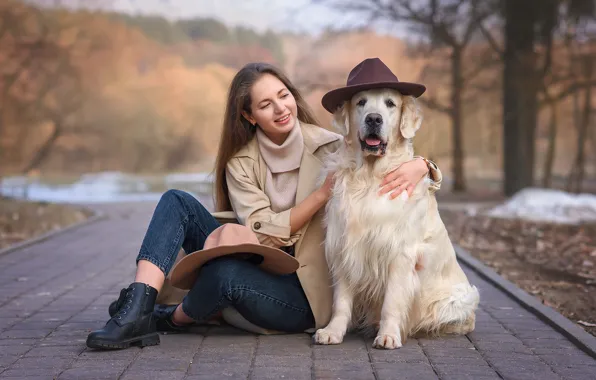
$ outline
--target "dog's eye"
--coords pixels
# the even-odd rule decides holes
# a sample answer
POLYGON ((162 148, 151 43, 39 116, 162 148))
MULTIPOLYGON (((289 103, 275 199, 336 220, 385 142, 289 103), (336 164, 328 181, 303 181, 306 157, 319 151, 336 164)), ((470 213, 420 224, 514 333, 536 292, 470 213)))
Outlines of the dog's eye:
POLYGON ((357 105, 362 107, 363 106, 366 104, 367 100, 365 99, 361 99, 357 104, 357 105))
POLYGON ((388 99, 385 102, 387 107, 392 108, 396 106, 396 104, 392 101, 394 100, 388 99))

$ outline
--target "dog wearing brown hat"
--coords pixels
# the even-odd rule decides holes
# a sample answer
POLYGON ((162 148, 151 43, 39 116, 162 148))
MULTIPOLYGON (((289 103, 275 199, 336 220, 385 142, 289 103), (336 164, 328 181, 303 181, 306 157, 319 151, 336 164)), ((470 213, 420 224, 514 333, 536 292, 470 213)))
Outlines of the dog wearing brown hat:
POLYGON ((315 331, 314 340, 320 344, 340 344, 348 328, 377 329, 373 347, 391 349, 400 348, 407 337, 420 332, 442 334, 464 334, 473 330, 475 325, 475 311, 479 302, 478 288, 471 285, 457 261, 454 249, 439 215, 436 199, 429 189, 429 179, 420 181, 409 197, 405 190, 397 199, 390 199, 389 194, 378 196, 381 180, 393 168, 414 158, 412 139, 423 121, 415 100, 425 92, 425 85, 401 82, 379 58, 364 60, 354 68, 349 75, 346 86, 329 92, 322 99, 323 106, 334 115, 334 123, 344 136, 345 144, 326 164, 322 179, 330 172, 335 172, 333 194, 326 206, 326 257, 333 280, 334 294, 332 317, 327 327, 315 331))

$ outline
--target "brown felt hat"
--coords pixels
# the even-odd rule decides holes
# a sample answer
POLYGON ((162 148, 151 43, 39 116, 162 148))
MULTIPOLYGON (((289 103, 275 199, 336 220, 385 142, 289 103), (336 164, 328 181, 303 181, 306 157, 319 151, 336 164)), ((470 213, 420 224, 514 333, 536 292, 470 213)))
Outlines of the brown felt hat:
POLYGON ((348 77, 345 87, 338 88, 330 91, 323 96, 322 101, 323 107, 332 114, 344 101, 351 99, 353 95, 361 91, 379 88, 389 88, 398 90, 402 94, 417 97, 421 96, 427 88, 422 84, 406 82, 400 82, 390 69, 378 58, 368 58, 363 61, 353 68, 348 77))
POLYGON ((215 229, 207 238, 202 249, 189 254, 176 263, 171 272, 171 277, 170 281, 173 286, 183 289, 190 289, 196 280, 199 268, 208 261, 224 255, 241 254, 255 254, 261 256, 262 260, 259 265, 262 269, 275 274, 287 274, 295 272, 299 268, 299 263, 294 257, 279 249, 260 244, 259 240, 250 228, 236 223, 227 223, 215 229))

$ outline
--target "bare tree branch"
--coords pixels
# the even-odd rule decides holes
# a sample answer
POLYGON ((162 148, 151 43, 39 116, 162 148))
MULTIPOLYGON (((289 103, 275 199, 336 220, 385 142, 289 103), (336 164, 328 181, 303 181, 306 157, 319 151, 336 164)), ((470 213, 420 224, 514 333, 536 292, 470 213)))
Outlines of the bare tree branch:
POLYGON ((468 72, 463 74, 464 83, 470 82, 474 79, 480 74, 487 69, 501 63, 500 59, 488 55, 479 62, 478 62, 474 68, 468 72))
POLYGON ((422 98, 418 98, 418 101, 430 109, 434 110, 450 115, 452 112, 452 108, 439 103, 439 102, 432 98, 428 97, 425 98, 421 97, 422 98))
POLYGON ((501 59, 504 59, 504 49, 501 47, 499 45, 495 39, 490 32, 486 28, 483 23, 484 22, 478 22, 478 28, 489 44, 498 55, 499 55, 501 59))

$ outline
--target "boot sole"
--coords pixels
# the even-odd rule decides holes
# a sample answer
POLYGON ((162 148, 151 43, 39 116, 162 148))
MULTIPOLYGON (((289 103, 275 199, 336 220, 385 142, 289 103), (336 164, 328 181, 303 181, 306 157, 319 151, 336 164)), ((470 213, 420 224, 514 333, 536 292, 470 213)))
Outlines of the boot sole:
POLYGON ((160 341, 159 334, 155 333, 145 335, 117 342, 110 341, 94 340, 88 340, 86 343, 88 348, 105 349, 123 349, 128 348, 132 346, 137 346, 142 347, 159 345, 160 341))

